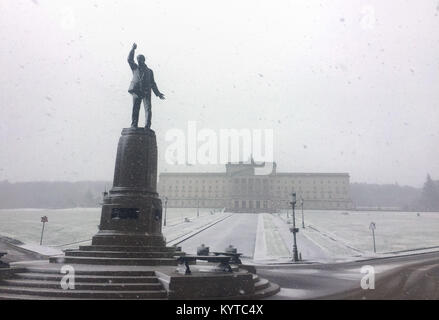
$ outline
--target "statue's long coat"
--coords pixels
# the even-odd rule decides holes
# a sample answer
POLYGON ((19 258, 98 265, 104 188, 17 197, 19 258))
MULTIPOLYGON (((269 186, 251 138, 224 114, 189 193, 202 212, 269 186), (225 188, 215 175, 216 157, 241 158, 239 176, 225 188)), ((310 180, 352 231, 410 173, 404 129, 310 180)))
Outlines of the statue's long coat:
POLYGON ((128 62, 130 66, 133 73, 133 77, 130 85, 128 91, 131 94, 135 94, 139 97, 143 98, 144 97, 151 97, 151 89, 157 97, 160 93, 155 82, 154 77, 153 71, 146 66, 147 65, 141 66, 137 65, 134 61, 134 51, 132 50, 128 57, 128 62))

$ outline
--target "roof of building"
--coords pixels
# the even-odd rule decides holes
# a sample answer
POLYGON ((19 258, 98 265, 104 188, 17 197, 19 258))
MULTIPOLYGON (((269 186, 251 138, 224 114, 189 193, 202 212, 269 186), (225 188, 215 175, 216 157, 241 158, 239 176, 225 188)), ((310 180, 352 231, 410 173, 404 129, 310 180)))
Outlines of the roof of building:
MULTIPOLYGON (((164 172, 159 174, 162 176, 182 176, 180 177, 189 176, 222 177, 229 176, 224 172, 164 172)), ((284 172, 279 172, 272 175, 266 175, 269 176, 285 177, 292 176, 349 176, 349 173, 318 173, 296 172, 290 172, 292 173, 284 172)), ((253 175, 256 176, 264 176, 262 175, 253 175)))
POLYGON ((321 173, 317 172, 313 173, 303 172, 294 172, 290 173, 286 172, 278 172, 274 175, 277 176, 349 176, 349 173, 327 173, 323 172, 321 173))
POLYGON ((159 174, 161 176, 226 176, 226 173, 224 172, 164 172, 159 174))

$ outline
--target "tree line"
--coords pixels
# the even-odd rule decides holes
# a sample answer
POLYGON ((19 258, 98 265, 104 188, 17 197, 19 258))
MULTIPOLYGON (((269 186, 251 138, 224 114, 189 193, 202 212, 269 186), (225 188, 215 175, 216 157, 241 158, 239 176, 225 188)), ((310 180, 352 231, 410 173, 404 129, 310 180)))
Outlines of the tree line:
POLYGON ((83 207, 98 207, 102 199, 102 193, 106 187, 111 186, 110 182, 100 181, 64 182, 25 182, 9 183, 7 180, 0 182, 0 209, 25 208, 42 208, 57 209, 83 207))
MULTIPOLYGON (((99 207, 102 200, 102 192, 111 188, 112 183, 108 181, 55 182, 23 182, 11 183, 7 181, 0 181, 0 209, 27 208, 64 208, 87 207, 99 207)), ((350 188, 350 195, 354 205, 358 207, 383 208, 396 208, 400 210, 409 211, 417 210, 422 211, 439 211, 439 182, 435 181, 428 175, 423 187, 419 188, 407 186, 401 186, 397 184, 385 184, 385 185, 361 183, 351 183, 350 188)))

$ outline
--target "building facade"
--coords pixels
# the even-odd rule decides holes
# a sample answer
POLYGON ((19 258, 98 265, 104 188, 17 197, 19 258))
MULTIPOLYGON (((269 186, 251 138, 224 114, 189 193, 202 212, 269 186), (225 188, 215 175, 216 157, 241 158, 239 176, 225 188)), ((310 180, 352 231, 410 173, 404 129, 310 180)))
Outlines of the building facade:
POLYGON ((160 173, 159 178, 158 189, 161 199, 167 198, 167 207, 191 207, 224 208, 228 211, 237 212, 277 212, 282 209, 291 208, 291 194, 295 192, 298 200, 297 206, 300 206, 300 200, 303 199, 304 209, 351 209, 353 205, 349 193, 349 173, 285 173, 277 172, 275 162, 271 174, 257 175, 254 169, 266 164, 256 164, 253 160, 249 163, 227 163, 225 172, 221 173, 160 173))

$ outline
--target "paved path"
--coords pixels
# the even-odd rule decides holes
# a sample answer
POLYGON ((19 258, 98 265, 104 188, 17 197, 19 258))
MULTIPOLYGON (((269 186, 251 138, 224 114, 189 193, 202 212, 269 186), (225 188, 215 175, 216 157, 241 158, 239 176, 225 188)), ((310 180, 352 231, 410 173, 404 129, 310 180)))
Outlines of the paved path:
MULTIPOLYGON (((258 230, 257 247, 255 260, 262 262, 272 263, 273 261, 288 262, 292 260, 293 254, 293 235, 289 230, 292 225, 287 223, 277 215, 267 214, 260 214, 258 228, 259 230, 264 229, 264 234, 258 230)), ((304 234, 304 230, 300 228, 297 234, 297 242, 298 252, 302 255, 302 260, 312 262, 318 261, 323 262, 336 261, 330 253, 304 234)), ((297 223, 295 227, 300 227, 297 223)))
MULTIPOLYGON (((195 254, 198 247, 202 244, 210 247, 210 251, 222 251, 230 244, 234 245, 246 257, 254 259, 256 263, 265 263, 288 262, 292 260, 293 238, 292 234, 289 230, 290 225, 278 216, 270 214, 240 214, 236 213, 229 218, 179 244, 186 253, 195 254)), ((297 236, 298 248, 304 261, 315 262, 334 262, 337 260, 330 253, 304 234, 304 232, 299 232, 297 236)))
POLYGON ((180 242, 180 240, 193 233, 204 229, 208 226, 212 224, 222 220, 230 216, 230 213, 215 213, 217 214, 201 216, 197 218, 193 218, 188 221, 190 222, 183 222, 167 226, 162 228, 163 235, 165 236, 168 245, 172 245, 180 242))
POLYGON ((210 251, 223 251, 230 244, 238 248, 238 252, 243 253, 244 256, 249 257, 253 257, 255 245, 258 216, 257 214, 235 214, 230 217, 206 230, 185 241, 180 244, 183 251, 189 254, 196 254, 197 247, 203 244, 210 247, 210 251))
POLYGON ((45 257, 39 254, 19 248, 10 244, 7 239, 4 239, 0 237, 0 251, 3 252, 7 252, 8 254, 2 257, 2 261, 7 263, 21 261, 37 260, 42 259, 47 259, 47 257, 45 257))

